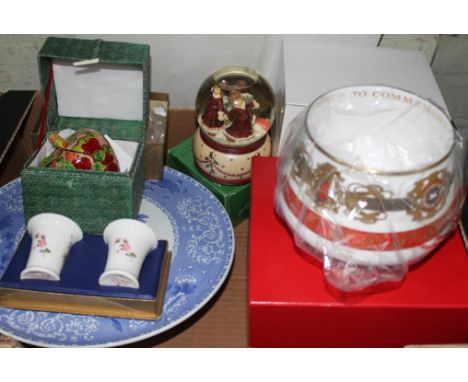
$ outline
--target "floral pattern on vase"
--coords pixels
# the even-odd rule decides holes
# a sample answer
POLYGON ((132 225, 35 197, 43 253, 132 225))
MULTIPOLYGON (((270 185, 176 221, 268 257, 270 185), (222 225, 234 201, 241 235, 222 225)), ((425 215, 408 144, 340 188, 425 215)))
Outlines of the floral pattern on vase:
POLYGON ((119 250, 116 251, 119 252, 123 252, 125 256, 127 256, 131 258, 136 256, 137 255, 133 252, 131 247, 127 239, 123 238, 124 239, 117 238, 114 243, 116 244, 120 243, 119 246, 119 250))
POLYGON ((43 254, 47 254, 51 253, 51 251, 47 246, 46 234, 41 234, 37 233, 34 237, 34 242, 33 249, 37 248, 41 248, 39 250, 39 252, 43 254))

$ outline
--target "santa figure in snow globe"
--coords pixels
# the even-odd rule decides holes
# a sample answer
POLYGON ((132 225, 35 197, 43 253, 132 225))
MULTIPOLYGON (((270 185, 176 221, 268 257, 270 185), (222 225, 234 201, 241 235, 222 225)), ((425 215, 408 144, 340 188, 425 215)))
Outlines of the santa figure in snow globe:
MULTIPOLYGON (((199 119, 199 123, 209 129, 208 130, 212 129, 221 129, 224 125, 224 109, 222 95, 222 91, 220 87, 216 85, 214 85, 211 90, 212 90, 212 95, 209 101, 209 103, 206 109, 199 119)), ((211 130, 214 132, 215 130, 211 130)))
POLYGON ((254 156, 269 156, 271 152, 271 140, 268 134, 274 119, 275 100, 273 91, 267 81, 256 71, 242 67, 231 67, 218 70, 205 80, 198 93, 196 103, 197 120, 199 127, 194 135, 193 144, 193 150, 196 166, 201 173, 208 178, 222 184, 237 185, 249 183, 251 173, 251 161, 254 156))

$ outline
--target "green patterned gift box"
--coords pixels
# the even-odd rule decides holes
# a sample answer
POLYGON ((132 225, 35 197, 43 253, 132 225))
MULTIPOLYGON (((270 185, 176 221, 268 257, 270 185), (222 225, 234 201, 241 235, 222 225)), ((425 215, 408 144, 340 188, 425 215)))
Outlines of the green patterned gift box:
MULTIPOLYGON (((92 128, 115 139, 133 141, 138 144, 132 166, 128 172, 117 173, 86 170, 42 168, 31 166, 36 153, 26 163, 21 175, 24 209, 26 221, 37 213, 50 212, 62 214, 76 221, 85 233, 101 234, 107 223, 120 218, 136 218, 142 199, 144 180, 144 139, 148 118, 148 108, 150 85, 150 57, 148 45, 105 41, 51 37, 46 41, 38 54, 38 60, 41 88, 44 99, 48 98, 46 127, 47 132, 65 129, 92 128), (76 99, 68 96, 66 80, 57 85, 58 78, 66 78, 52 74, 51 67, 54 63, 54 74, 60 64, 67 70, 72 70, 71 83, 80 88, 80 79, 85 79, 87 75, 106 75, 101 88, 97 86, 91 90, 89 95, 76 99), (138 98, 131 98, 130 103, 135 102, 138 106, 128 113, 126 104, 118 105, 135 92, 138 98), (113 109, 111 118, 99 112, 101 100, 105 108, 113 109), (102 96, 103 89, 107 89, 108 84, 113 93, 102 96), (67 69, 72 67, 71 63, 86 64, 75 69, 67 69), (46 97, 46 90, 50 77, 49 96, 46 97), (86 102, 94 102, 89 109, 86 109, 86 102), (115 89, 122 90, 122 94, 116 94, 115 89), (117 99, 114 107, 112 99, 117 99), (124 79, 118 84, 120 76, 124 79), (70 113, 70 104, 74 111, 70 113), (118 100, 121 95, 122 101, 118 100)), ((83 84, 80 91, 87 91, 83 84)))

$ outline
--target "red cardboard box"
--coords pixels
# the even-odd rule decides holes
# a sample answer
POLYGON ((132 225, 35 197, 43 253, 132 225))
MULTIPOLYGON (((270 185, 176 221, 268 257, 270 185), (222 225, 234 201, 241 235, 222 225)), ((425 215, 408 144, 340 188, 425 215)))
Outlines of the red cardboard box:
POLYGON ((276 214, 274 208, 274 193, 276 173, 276 158, 254 158, 251 186, 250 252, 248 285, 249 345, 253 347, 397 347, 412 345, 468 343, 468 260, 459 231, 455 232, 437 252, 410 270, 402 283, 390 289, 370 294, 341 295, 326 283, 319 261, 314 264, 306 260, 295 246, 292 235, 276 214))

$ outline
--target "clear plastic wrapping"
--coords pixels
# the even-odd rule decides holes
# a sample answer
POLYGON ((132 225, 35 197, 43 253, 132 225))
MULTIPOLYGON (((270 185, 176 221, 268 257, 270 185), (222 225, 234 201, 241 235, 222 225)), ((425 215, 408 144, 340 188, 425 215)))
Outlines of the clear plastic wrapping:
POLYGON ((355 291, 387 281, 399 281, 403 279, 410 265, 430 254, 457 225, 466 192, 466 154, 463 141, 444 112, 430 102, 414 94, 398 89, 382 86, 357 86, 335 90, 318 98, 289 125, 287 138, 280 152, 276 190, 276 210, 293 233, 296 245, 307 253, 322 260, 325 279, 340 290, 355 291))

